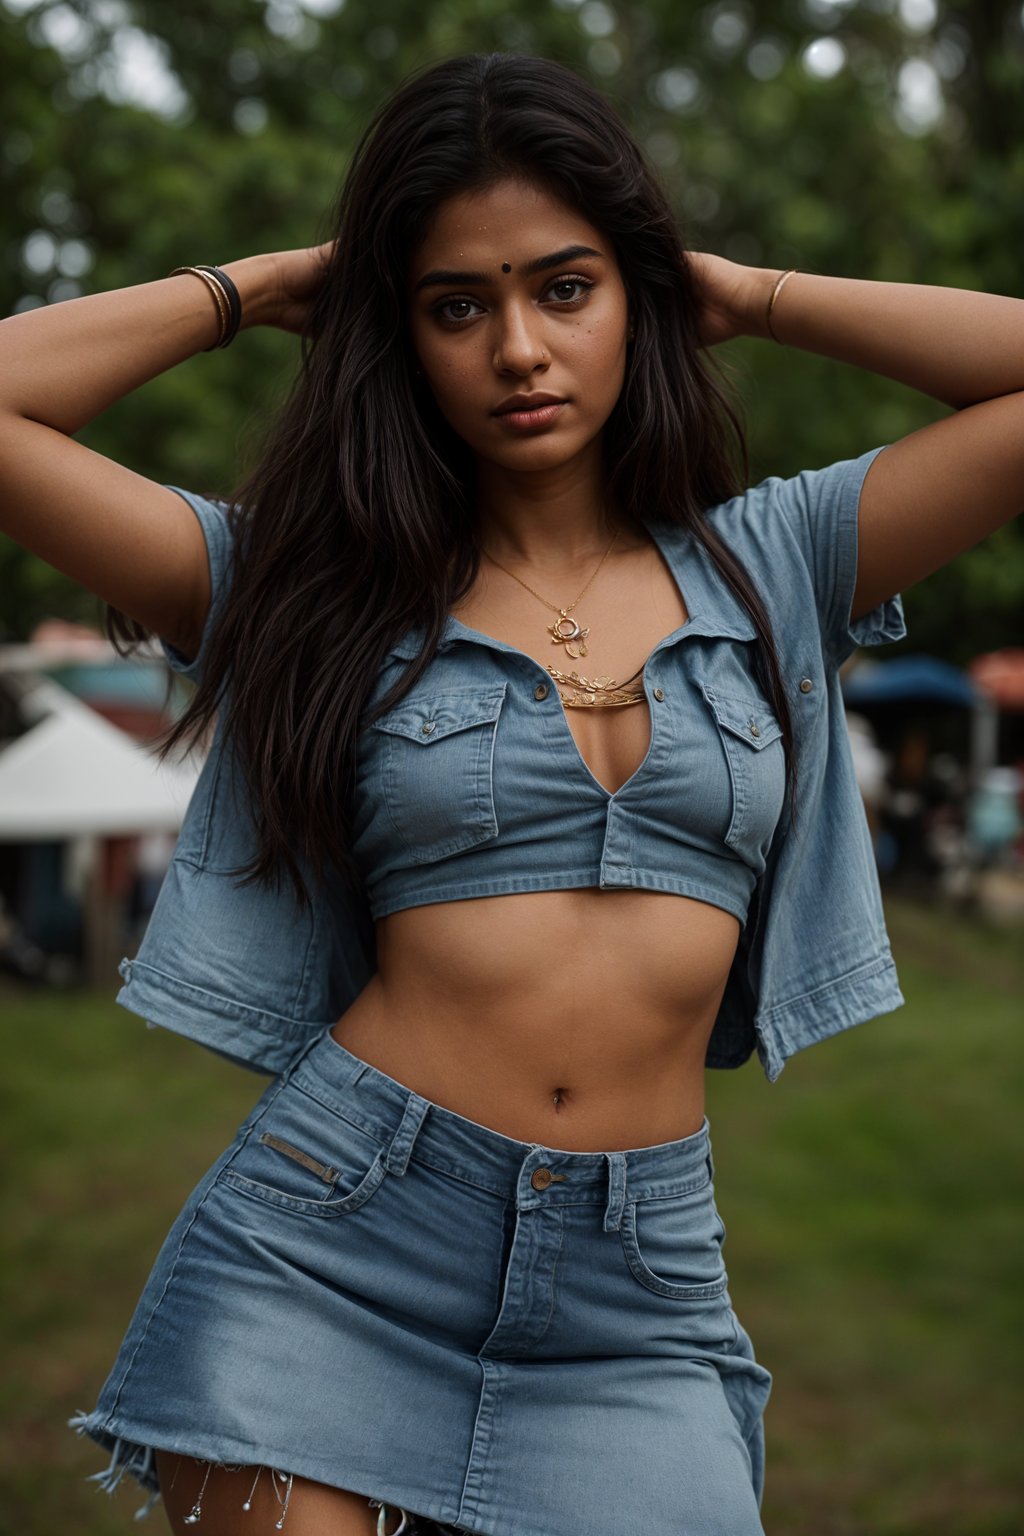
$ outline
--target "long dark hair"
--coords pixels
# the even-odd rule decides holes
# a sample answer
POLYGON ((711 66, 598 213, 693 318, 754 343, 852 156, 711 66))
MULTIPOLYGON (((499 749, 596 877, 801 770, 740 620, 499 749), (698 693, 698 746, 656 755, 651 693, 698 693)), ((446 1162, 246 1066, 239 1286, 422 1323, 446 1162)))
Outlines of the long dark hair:
MULTIPOLYGON (((782 727, 791 816, 796 796, 791 719, 767 614, 743 567, 702 516, 704 509, 744 491, 750 474, 743 427, 723 369, 698 342, 698 291, 667 196, 635 141, 604 95, 569 68, 543 58, 498 53, 453 58, 410 76, 375 114, 359 142, 330 217, 334 254, 301 345, 301 365, 255 469, 226 499, 235 540, 230 587, 197 689, 160 748, 160 760, 182 740, 194 745, 217 711, 247 781, 260 851, 238 871, 244 884, 290 876, 304 908, 311 900, 293 850, 301 849, 320 883, 329 862, 357 881, 350 854, 350 799, 358 734, 387 648, 414 623, 423 627, 426 643, 373 713, 389 708, 415 684, 432 657, 450 607, 468 591, 477 574, 480 552, 474 514, 474 465, 468 449, 447 424, 414 369, 405 302, 407 263, 439 205, 450 196, 513 175, 533 180, 578 210, 613 243, 636 328, 624 387, 604 430, 611 489, 627 516, 657 518, 688 528, 709 553, 757 627, 754 669, 782 727)), ((112 641, 143 638, 138 624, 108 607, 107 632, 112 641)))

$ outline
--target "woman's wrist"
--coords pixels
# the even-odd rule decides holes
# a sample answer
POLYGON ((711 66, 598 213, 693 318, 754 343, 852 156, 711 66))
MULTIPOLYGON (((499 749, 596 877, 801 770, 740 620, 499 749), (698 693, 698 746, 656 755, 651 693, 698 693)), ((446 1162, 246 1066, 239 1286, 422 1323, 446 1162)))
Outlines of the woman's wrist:
MULTIPOLYGON (((276 307, 279 301, 279 286, 276 268, 272 255, 257 254, 219 265, 236 286, 241 303, 241 318, 239 330, 273 322, 276 307)), ((211 311, 215 307, 211 299, 211 311)))
POLYGON ((767 312, 769 303, 776 286, 786 269, 760 268, 748 268, 749 276, 742 292, 742 305, 739 323, 742 334, 773 341, 779 336, 778 311, 783 301, 779 298, 772 315, 772 324, 776 333, 774 338, 768 328, 767 312))

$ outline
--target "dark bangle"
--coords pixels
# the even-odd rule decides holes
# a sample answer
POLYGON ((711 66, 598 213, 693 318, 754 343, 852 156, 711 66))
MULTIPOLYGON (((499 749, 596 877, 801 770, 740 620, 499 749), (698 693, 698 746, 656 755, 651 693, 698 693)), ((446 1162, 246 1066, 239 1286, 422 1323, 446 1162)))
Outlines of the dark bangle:
POLYGON ((239 292, 233 280, 220 268, 213 265, 199 264, 199 270, 208 273, 221 284, 226 294, 230 310, 230 321, 225 333, 216 345, 217 348, 224 348, 233 341, 240 327, 242 310, 239 292))
POLYGON ((202 350, 209 351, 225 347, 231 343, 240 327, 242 307, 239 293, 233 281, 221 268, 210 265, 193 265, 174 268, 169 276, 189 273, 199 276, 210 290, 214 299, 220 321, 220 334, 217 341, 202 350))

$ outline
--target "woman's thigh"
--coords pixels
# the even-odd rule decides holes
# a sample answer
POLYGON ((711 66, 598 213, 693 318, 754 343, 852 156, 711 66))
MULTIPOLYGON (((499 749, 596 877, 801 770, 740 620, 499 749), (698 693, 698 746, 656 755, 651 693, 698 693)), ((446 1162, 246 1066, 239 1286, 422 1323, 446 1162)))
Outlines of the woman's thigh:
MULTIPOLYGON (((156 1461, 162 1498, 174 1536, 189 1536, 195 1524, 216 1536, 271 1536, 282 1517, 285 1536, 377 1536, 378 1511, 370 1507, 366 1496, 298 1477, 274 1476, 270 1468, 253 1466, 220 1466, 175 1453, 157 1450, 156 1461), (186 1523, 199 1501, 200 1520, 186 1523)), ((401 1523, 401 1511, 389 1507, 385 1526, 386 1536, 393 1536, 401 1523)))

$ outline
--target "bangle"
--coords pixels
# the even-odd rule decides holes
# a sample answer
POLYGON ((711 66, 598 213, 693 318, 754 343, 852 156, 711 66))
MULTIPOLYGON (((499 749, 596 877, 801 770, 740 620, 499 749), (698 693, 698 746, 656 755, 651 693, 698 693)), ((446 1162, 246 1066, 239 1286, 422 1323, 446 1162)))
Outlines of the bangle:
POLYGON ((179 266, 167 275, 172 276, 184 273, 191 273, 201 278, 210 290, 217 308, 220 327, 217 341, 203 350, 208 351, 226 347, 232 342, 239 329, 241 320, 241 300, 236 286, 231 278, 219 267, 204 264, 197 266, 179 266))
POLYGON ((790 269, 781 274, 774 287, 767 305, 766 316, 766 323, 768 332, 772 339, 782 345, 772 326, 771 317, 776 300, 783 286, 789 277, 800 269, 790 269))
POLYGON ((239 292, 233 280, 220 267, 200 264, 198 268, 200 273, 210 275, 221 284, 226 291, 227 298, 230 309, 230 323, 226 336, 217 344, 222 347, 229 345, 237 333, 241 322, 242 308, 239 292))
POLYGON ((191 272, 200 277, 209 290, 213 297, 218 316, 219 332, 217 341, 203 351, 213 350, 220 345, 227 330, 229 319, 229 309, 224 291, 212 276, 202 272, 196 267, 183 267, 176 270, 169 275, 176 275, 180 272, 191 272))

